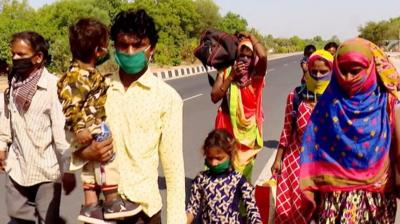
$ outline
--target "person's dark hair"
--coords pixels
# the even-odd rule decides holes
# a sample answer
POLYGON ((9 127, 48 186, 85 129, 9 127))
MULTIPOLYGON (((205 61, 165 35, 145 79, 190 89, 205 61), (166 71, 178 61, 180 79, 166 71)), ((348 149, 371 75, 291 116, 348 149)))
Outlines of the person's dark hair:
POLYGON ((73 58, 74 59, 79 60, 86 63, 93 59, 95 52, 96 48, 103 46, 107 43, 108 37, 108 28, 103 23, 96 19, 92 18, 81 18, 74 24, 69 27, 69 38, 70 48, 73 58))
POLYGON ((328 43, 324 46, 324 50, 330 50, 328 49, 333 48, 337 49, 338 48, 338 44, 334 42, 330 42, 328 43))
POLYGON ((18 40, 22 40, 30 45, 34 52, 34 53, 38 53, 41 52, 43 55, 43 61, 42 63, 43 65, 50 62, 51 58, 48 51, 49 51, 49 44, 42 35, 32 31, 25 31, 23 32, 15 33, 12 35, 10 43, 12 44, 16 41, 18 40))
POLYGON ((208 134, 208 135, 204 142, 203 148, 204 152, 205 152, 213 147, 218 147, 222 149, 229 155, 231 155, 233 151, 236 144, 235 138, 225 129, 216 129, 212 131, 208 134))
POLYGON ((0 59, 0 76, 3 75, 7 75, 9 72, 9 66, 6 60, 4 59, 0 59))
POLYGON ((141 9, 142 10, 132 10, 122 11, 116 15, 113 21, 111 28, 111 39, 115 42, 119 33, 129 34, 133 34, 142 39, 143 38, 148 37, 150 41, 152 48, 154 48, 159 38, 158 34, 158 30, 156 29, 155 24, 153 18, 148 15, 145 10, 141 9))
POLYGON ((314 45, 310 44, 310 45, 305 46, 303 55, 308 57, 310 56, 312 56, 310 55, 316 51, 316 47, 314 45))

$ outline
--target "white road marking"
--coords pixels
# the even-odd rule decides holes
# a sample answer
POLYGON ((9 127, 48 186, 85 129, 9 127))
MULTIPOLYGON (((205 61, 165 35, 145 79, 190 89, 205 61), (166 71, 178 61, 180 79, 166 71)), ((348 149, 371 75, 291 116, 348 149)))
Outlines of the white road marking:
POLYGON ((272 68, 267 70, 269 71, 267 72, 272 72, 276 70, 277 69, 272 68))
POLYGON ((289 65, 287 64, 286 62, 284 65, 285 67, 289 65))
POLYGON ((201 94, 201 93, 196 95, 183 99, 183 102, 196 98, 202 96, 203 94, 201 94))

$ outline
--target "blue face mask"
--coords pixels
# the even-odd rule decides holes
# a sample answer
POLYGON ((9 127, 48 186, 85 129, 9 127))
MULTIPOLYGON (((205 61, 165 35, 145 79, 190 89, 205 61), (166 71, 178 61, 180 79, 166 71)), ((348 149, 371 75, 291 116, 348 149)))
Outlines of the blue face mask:
POLYGON ((115 54, 115 60, 122 70, 129 75, 135 75, 140 74, 140 73, 148 64, 148 60, 145 54, 145 50, 146 52, 150 47, 149 45, 149 47, 142 51, 132 54, 126 54, 121 52, 117 50, 115 54))

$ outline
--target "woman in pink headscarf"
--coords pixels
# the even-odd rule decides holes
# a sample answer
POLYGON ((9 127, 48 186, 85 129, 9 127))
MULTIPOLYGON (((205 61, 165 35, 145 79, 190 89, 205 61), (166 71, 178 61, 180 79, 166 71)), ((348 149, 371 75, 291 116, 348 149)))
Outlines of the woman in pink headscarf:
POLYGON ((396 211, 396 200, 394 192, 393 168, 399 168, 399 148, 396 142, 395 133, 399 131, 398 125, 400 120, 395 120, 393 115, 398 114, 398 109, 394 110, 396 100, 400 99, 397 88, 400 78, 399 74, 383 52, 375 44, 360 38, 356 38, 344 42, 338 49, 334 62, 331 82, 315 107, 304 132, 300 157, 300 188, 308 202, 303 213, 309 217, 314 213, 314 217, 318 223, 394 223, 396 211))

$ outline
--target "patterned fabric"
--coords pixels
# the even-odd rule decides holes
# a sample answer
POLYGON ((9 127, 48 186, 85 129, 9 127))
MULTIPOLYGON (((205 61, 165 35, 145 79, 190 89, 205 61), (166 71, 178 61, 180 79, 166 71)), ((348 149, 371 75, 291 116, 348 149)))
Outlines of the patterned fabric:
MULTIPOLYGON (((307 61, 308 65, 309 68, 314 66, 315 61, 319 60, 323 60, 330 69, 332 69, 333 65, 334 58, 333 57, 331 53, 325 50, 318 50, 311 54, 311 55, 307 61)), ((318 77, 313 77, 316 78, 318 77)))
POLYGON ((331 70, 332 70, 333 64, 333 57, 328 51, 322 50, 317 50, 312 54, 308 60, 308 65, 309 71, 304 74, 304 77, 307 88, 308 91, 314 93, 315 95, 320 94, 322 94, 325 90, 329 83, 331 78, 331 72, 323 76, 317 76, 317 74, 313 74, 310 70, 314 65, 315 61, 321 60, 325 62, 326 66, 331 70))
MULTIPOLYGON (((232 159, 234 169, 244 175, 249 181, 251 178, 253 165, 255 156, 263 148, 263 138, 262 131, 263 127, 262 92, 264 85, 264 76, 256 75, 251 80, 251 84, 241 88, 234 83, 231 84, 228 94, 227 92, 228 97, 223 99, 221 106, 219 107, 215 123, 215 128, 223 128, 235 136, 236 140, 240 143, 232 159)), ((231 67, 224 70, 224 79, 230 75, 231 71, 231 67)))
MULTIPOLYGON (((226 123, 229 119, 225 118, 221 118, 217 117, 215 128, 227 128, 228 131, 233 134, 243 149, 260 149, 263 147, 262 128, 263 121, 262 98, 262 92, 264 85, 264 76, 259 75, 252 77, 251 84, 245 87, 240 87, 233 81, 230 87, 228 93, 228 111, 225 112, 222 104, 219 110, 223 113, 229 113, 229 115, 230 124, 221 123, 222 121, 226 123)), ((231 67, 224 70, 224 79, 228 77, 231 73, 231 67)), ((227 116, 225 115, 217 114, 220 116, 227 116)))
POLYGON ((8 149, 7 165, 6 170, 12 179, 22 186, 32 186, 39 183, 59 181, 63 165, 60 160, 62 156, 66 156, 69 148, 69 144, 66 140, 64 128, 65 120, 61 105, 58 99, 57 92, 57 77, 49 72, 44 68, 41 76, 37 84, 37 90, 27 111, 21 114, 18 111, 13 98, 13 88, 11 88, 10 103, 6 106, 10 112, 11 116, 7 117, 3 112, 0 117, 0 150, 5 151, 8 149), (11 144, 9 148, 7 144, 11 144))
POLYGON ((292 125, 293 99, 295 94, 293 90, 288 96, 285 113, 284 123, 284 127, 282 131, 280 140, 279 147, 284 149, 284 153, 283 158, 281 174, 277 176, 277 180, 278 184, 277 188, 276 211, 275 223, 279 224, 282 223, 298 224, 307 223, 305 218, 300 210, 302 203, 302 196, 299 185, 300 165, 300 154, 301 140, 306 126, 314 106, 313 101, 303 100, 298 107, 296 125, 294 131, 292 125))
POLYGON ((261 110, 262 105, 257 105, 261 99, 262 91, 262 84, 257 83, 254 81, 251 82, 258 86, 254 87, 251 85, 244 87, 239 88, 235 83, 232 83, 230 88, 229 105, 230 117, 234 135, 241 145, 242 145, 249 149, 259 149, 263 147, 262 126, 263 125, 258 122, 263 120, 262 114, 256 109, 261 110), (256 116, 261 114, 261 117, 256 116))
MULTIPOLYGON (((377 46, 373 43, 367 40, 360 38, 357 38, 346 41, 343 45, 339 47, 337 55, 342 55, 340 59, 336 62, 335 66, 338 74, 340 74, 340 70, 338 68, 338 63, 345 63, 346 61, 364 58, 366 58, 373 61, 374 69, 371 67, 372 71, 377 73, 381 82, 387 91, 398 99, 400 99, 400 95, 396 88, 400 82, 400 76, 398 72, 395 67, 388 58, 386 54, 377 46)), ((367 80, 363 85, 363 77, 359 77, 358 82, 351 84, 352 91, 356 91, 361 88, 364 91, 368 89, 368 87, 372 85, 372 81, 368 82, 367 80)), ((348 84, 338 79, 338 80, 341 85, 348 86, 348 84)), ((376 75, 371 77, 375 79, 376 75)), ((363 63, 363 60, 358 62, 363 63)))
POLYGON ((66 117, 66 126, 67 130, 76 132, 87 127, 91 133, 100 133, 100 123, 105 120, 106 115, 105 112, 104 105, 106 101, 106 93, 108 86, 106 76, 101 74, 99 71, 94 68, 81 68, 77 62, 72 62, 68 72, 62 76, 58 83, 58 92, 60 100, 63 106, 63 110, 66 117))
POLYGON ((379 86, 377 80, 377 75, 381 76, 375 68, 375 60, 369 56, 372 52, 366 50, 364 45, 356 44, 351 40, 340 46, 334 63, 333 78, 328 88, 320 99, 312 114, 304 135, 301 157, 300 185, 315 209, 315 204, 313 192, 318 191, 328 192, 361 190, 383 192, 388 184, 390 166, 389 153, 391 139, 390 114, 388 114, 388 94, 386 89, 379 86), (339 64, 350 61, 357 62, 369 69, 364 69, 357 75, 354 82, 345 84, 337 80, 345 81, 340 73, 339 64), (352 89, 352 85, 361 87, 350 95, 345 89, 352 89), (365 84, 360 84, 362 79, 365 84))
MULTIPOLYGON (((143 207, 143 211, 150 217, 165 208, 167 213, 167 224, 185 223, 186 218, 185 209, 185 182, 182 145, 182 127, 183 105, 182 99, 174 89, 161 80, 153 76, 152 71, 148 70, 137 81, 132 83, 127 90, 122 84, 118 72, 114 73, 111 78, 110 87, 107 92, 107 98, 105 106, 107 115, 106 123, 108 124, 113 135, 113 144, 119 166, 120 179, 119 186, 119 193, 130 200, 138 203, 143 207), (167 204, 163 207, 158 185, 158 169, 160 160, 165 175, 167 190, 167 204)), ((86 162, 76 157, 72 157, 72 167, 80 167, 86 162)))
POLYGON ((317 223, 324 224, 334 224, 338 223, 355 224, 367 224, 372 223, 387 224, 391 224, 395 223, 396 211, 396 195, 389 193, 378 193, 359 190, 346 192, 330 192, 322 193, 318 211, 316 215, 317 219, 317 223))
POLYGON ((236 172, 230 172, 215 176, 208 171, 203 171, 194 180, 191 190, 191 194, 189 202, 187 206, 187 212, 192 214, 195 216, 200 213, 201 215, 201 220, 203 224, 227 224, 225 223, 234 224, 240 224, 239 204, 239 200, 235 201, 235 193, 238 188, 240 194, 241 197, 236 199, 242 199, 245 205, 247 213, 247 223, 255 224, 256 223, 261 223, 261 220, 258 209, 255 203, 254 188, 249 182, 245 181, 239 190, 238 187, 242 175, 236 172))
POLYGON ((24 113, 28 110, 30 105, 32 101, 32 99, 37 89, 37 84, 41 76, 43 69, 38 69, 40 70, 37 70, 26 79, 22 81, 19 81, 14 78, 11 83, 13 90, 13 96, 14 102, 19 113, 24 113))

